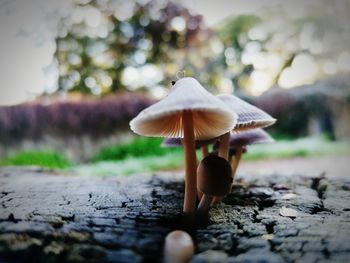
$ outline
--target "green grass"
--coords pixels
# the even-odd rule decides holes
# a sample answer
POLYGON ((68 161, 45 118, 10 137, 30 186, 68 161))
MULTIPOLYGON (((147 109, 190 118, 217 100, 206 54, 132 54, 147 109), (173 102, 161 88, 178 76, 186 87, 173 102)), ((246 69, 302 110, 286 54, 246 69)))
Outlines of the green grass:
POLYGON ((124 160, 131 157, 136 157, 157 156, 162 156, 170 152, 175 152, 179 150, 175 148, 163 148, 160 146, 163 140, 162 138, 138 138, 128 143, 122 144, 103 147, 96 155, 93 159, 94 162, 99 161, 124 160))
POLYGON ((127 175, 135 173, 148 173, 156 171, 165 170, 175 169, 183 166, 183 156, 182 151, 176 151, 174 152, 170 152, 162 156, 133 157, 124 160, 112 161, 102 161, 94 163, 78 165, 78 166, 72 168, 72 171, 79 174, 88 175, 106 176, 117 175, 127 175))
MULTIPOLYGON (((109 146, 102 149, 90 163, 75 165, 61 154, 50 151, 28 151, 18 153, 0 161, 0 166, 9 165, 32 165, 51 168, 68 169, 79 174, 103 176, 114 175, 127 175, 135 173, 148 173, 163 170, 168 170, 182 168, 184 162, 183 151, 181 148, 173 149, 161 148, 160 145, 163 139, 153 138, 139 138, 127 144, 109 146)), ((276 159, 281 158, 318 156, 325 155, 350 154, 350 141, 339 141, 334 142, 321 137, 315 138, 306 138, 294 140, 283 140, 270 144, 255 145, 248 147, 248 152, 243 156, 244 160, 276 159)), ((200 160, 201 154, 198 150, 197 155, 200 160)))
POLYGON ((37 166, 49 168, 59 168, 59 169, 71 167, 73 163, 70 161, 61 154, 53 151, 24 151, 7 157, 4 160, 0 160, 0 166, 37 166))
POLYGON ((244 160, 273 159, 295 157, 321 156, 323 155, 350 154, 350 141, 338 141, 334 142, 322 137, 314 137, 312 138, 304 138, 291 141, 278 141, 274 143, 270 144, 266 144, 254 145, 248 147, 248 153, 244 155, 244 160))
MULTIPOLYGON (((182 168, 184 162, 183 151, 179 149, 175 151, 170 151, 166 150, 159 155, 149 155, 151 151, 146 151, 146 156, 130 156, 126 159, 112 161, 108 160, 99 161, 94 163, 78 165, 71 170, 79 174, 103 176, 116 175, 127 175, 135 173, 148 173, 163 170, 168 170, 182 168)), ((319 137, 317 138, 306 138, 289 141, 291 140, 280 141, 270 144, 253 145, 248 148, 248 152, 243 156, 244 160, 276 159, 280 158, 303 157, 342 154, 350 154, 350 141, 334 142, 330 141, 324 138, 319 137)), ((199 150, 197 153, 198 158, 201 158, 201 154, 199 150)), ((123 147, 127 147, 125 144, 123 147)))

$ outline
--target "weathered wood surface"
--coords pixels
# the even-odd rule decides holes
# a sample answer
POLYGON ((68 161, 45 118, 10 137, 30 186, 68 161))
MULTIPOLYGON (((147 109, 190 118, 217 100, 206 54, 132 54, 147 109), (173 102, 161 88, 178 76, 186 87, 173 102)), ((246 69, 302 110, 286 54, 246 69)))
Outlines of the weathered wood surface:
MULTIPOLYGON (((80 177, 30 169, 5 169, 0 170, 0 262, 161 262, 163 241, 166 234, 179 226, 183 195, 183 182, 180 176, 171 173, 151 176, 112 177, 103 179, 95 177, 80 177)), ((296 175, 292 177, 273 175, 257 177, 247 175, 233 190, 223 203, 212 208, 210 225, 206 228, 197 230, 195 234, 197 252, 193 262, 349 262, 350 250, 350 178, 340 178, 304 177, 296 175), (294 220, 279 215, 279 209, 284 206, 298 210, 298 215, 294 220)))

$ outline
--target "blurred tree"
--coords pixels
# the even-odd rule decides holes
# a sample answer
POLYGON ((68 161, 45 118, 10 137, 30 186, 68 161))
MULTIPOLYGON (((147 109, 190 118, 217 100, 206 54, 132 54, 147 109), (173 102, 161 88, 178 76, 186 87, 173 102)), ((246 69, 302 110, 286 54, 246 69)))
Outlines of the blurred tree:
POLYGON ((277 5, 256 15, 242 15, 225 20, 217 28, 218 35, 224 46, 221 53, 216 57, 212 58, 211 62, 222 75, 231 82, 236 90, 242 89, 251 94, 258 95, 275 85, 287 88, 314 83, 317 79, 341 72, 348 72, 350 68, 350 53, 347 44, 350 38, 349 29, 345 26, 350 8, 350 3, 343 2, 330 6, 328 1, 320 0, 323 4, 312 4, 296 13, 294 5, 289 10, 287 5, 277 5))
MULTIPOLYGON (((162 82, 167 85, 177 72, 192 64, 186 54, 191 50, 196 50, 197 43, 203 43, 208 37, 208 31, 204 26, 201 16, 191 14, 188 10, 177 4, 169 2, 152 0, 145 3, 132 1, 108 0, 85 1, 79 0, 70 14, 62 19, 59 26, 59 33, 56 40, 57 48, 56 55, 59 66, 59 90, 76 91, 85 93, 100 94, 108 93, 127 88, 131 90, 142 88, 151 88, 162 82)), ((197 56, 197 61, 202 56, 197 56)), ((203 65, 204 61, 198 64, 203 65)))
POLYGON ((233 82, 233 86, 239 89, 244 85, 240 84, 239 81, 250 75, 253 70, 253 67, 251 63, 245 64, 242 63, 242 55, 248 42, 249 42, 248 33, 254 26, 258 24, 261 20, 258 16, 252 15, 242 15, 240 16, 234 17, 225 22, 221 29, 218 31, 218 35, 223 43, 224 47, 223 53, 222 53, 216 58, 219 63, 225 67, 227 66, 231 67, 233 74, 229 74, 230 78, 233 82))

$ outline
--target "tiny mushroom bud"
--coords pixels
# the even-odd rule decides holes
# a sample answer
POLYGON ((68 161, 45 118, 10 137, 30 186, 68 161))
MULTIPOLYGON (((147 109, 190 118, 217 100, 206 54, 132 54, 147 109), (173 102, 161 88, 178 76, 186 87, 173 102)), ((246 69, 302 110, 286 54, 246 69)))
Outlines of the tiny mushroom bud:
POLYGON ((186 232, 178 230, 176 230, 171 232, 166 236, 164 248, 164 263, 185 263, 190 262, 191 259, 194 254, 194 244, 192 239, 190 235, 186 232))
POLYGON ((205 140, 217 137, 234 128, 237 118, 222 101, 208 92, 196 79, 187 77, 176 81, 170 92, 165 98, 142 111, 130 123, 130 128, 136 133, 146 136, 183 138, 183 143, 185 155, 185 195, 183 212, 187 216, 194 219, 197 192, 196 187, 196 172, 197 164, 195 148, 195 140, 205 140))
MULTIPOLYGON (((216 96, 220 99, 238 116, 237 124, 233 130, 234 132, 238 132, 257 128, 261 128, 269 126, 274 124, 277 121, 267 113, 251 104, 233 95, 226 94, 223 94, 216 96)), ((225 158, 225 159, 229 160, 229 147, 230 133, 223 134, 220 139, 220 145, 218 151, 218 155, 225 158)), ((236 149, 236 163, 233 169, 235 173, 236 170, 243 151, 242 147, 236 149)), ((213 202, 219 202, 221 198, 215 198, 213 202)))
POLYGON ((200 217, 207 217, 210 205, 214 196, 216 197, 220 197, 224 196, 230 191, 232 178, 231 177, 232 170, 230 165, 227 160, 221 157, 213 155, 209 155, 202 160, 197 168, 197 172, 198 190, 204 193, 202 197, 197 209, 198 215, 200 217))

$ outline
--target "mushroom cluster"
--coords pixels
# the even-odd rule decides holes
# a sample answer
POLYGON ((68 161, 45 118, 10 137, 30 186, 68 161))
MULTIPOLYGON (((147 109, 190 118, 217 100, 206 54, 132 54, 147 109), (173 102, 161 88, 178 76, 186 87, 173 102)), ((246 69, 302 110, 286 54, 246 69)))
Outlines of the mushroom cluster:
POLYGON ((246 151, 246 145, 274 141, 262 128, 272 125, 276 120, 265 112, 233 95, 221 95, 215 96, 210 93, 194 78, 186 77, 176 81, 167 96, 163 99, 140 112, 130 123, 131 130, 140 135, 155 137, 165 137, 163 147, 183 147, 185 158, 185 188, 183 212, 191 225, 194 221, 197 210, 197 217, 206 217, 211 204, 220 201, 231 189, 231 183, 236 172, 241 155, 246 151), (198 163, 195 149, 202 148, 203 159, 198 163), (207 147, 213 143, 213 150, 210 154, 207 147))

